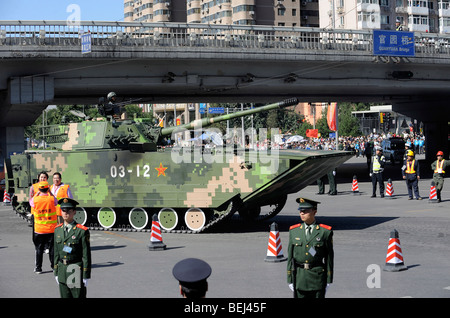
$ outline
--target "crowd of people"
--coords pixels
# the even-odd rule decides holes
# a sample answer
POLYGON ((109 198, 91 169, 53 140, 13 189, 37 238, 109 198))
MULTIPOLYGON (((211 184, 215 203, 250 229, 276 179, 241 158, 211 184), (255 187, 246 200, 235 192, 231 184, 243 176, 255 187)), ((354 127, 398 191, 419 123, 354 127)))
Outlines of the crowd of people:
MULTIPOLYGON (((406 144, 409 144, 411 149, 417 154, 425 154, 425 136, 417 133, 397 135, 388 133, 386 134, 371 134, 367 136, 359 136, 355 137, 349 136, 345 136, 339 137, 338 150, 353 151, 357 157, 361 156, 372 155, 372 152, 366 151, 369 142, 372 148, 377 145, 381 145, 383 140, 395 137, 403 138, 406 144)), ((279 149, 292 149, 315 150, 336 150, 336 145, 335 138, 316 138, 312 139, 308 139, 291 143, 288 143, 284 141, 278 145, 279 149)))

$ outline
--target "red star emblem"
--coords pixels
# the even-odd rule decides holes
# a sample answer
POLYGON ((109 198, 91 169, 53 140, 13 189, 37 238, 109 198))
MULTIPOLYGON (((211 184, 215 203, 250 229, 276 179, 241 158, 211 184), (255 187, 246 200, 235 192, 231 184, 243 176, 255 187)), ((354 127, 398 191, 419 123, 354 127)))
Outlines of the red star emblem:
POLYGON ((166 171, 167 167, 163 167, 162 163, 159 164, 161 165, 157 168, 155 168, 158 172, 157 178, 158 177, 161 175, 166 176, 165 173, 165 169, 166 171))

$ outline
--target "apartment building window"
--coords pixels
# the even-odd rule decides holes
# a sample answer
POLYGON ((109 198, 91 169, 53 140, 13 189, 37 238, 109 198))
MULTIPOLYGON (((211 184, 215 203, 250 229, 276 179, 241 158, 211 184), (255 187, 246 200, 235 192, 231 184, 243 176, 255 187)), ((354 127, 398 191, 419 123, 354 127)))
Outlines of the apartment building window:
POLYGON ((244 19, 242 20, 234 21, 233 24, 238 25, 255 25, 255 21, 254 20, 250 20, 244 19))
POLYGON ((383 24, 389 24, 390 18, 389 20, 389 15, 381 15, 380 18, 380 23, 383 24))
POLYGON ((170 10, 164 9, 160 10, 155 10, 154 12, 154 16, 162 15, 166 15, 170 14, 170 10))
POLYGON ((378 4, 378 0, 357 0, 357 3, 368 4, 378 4))
POLYGON ((428 25, 429 24, 428 20, 428 16, 414 15, 412 16, 410 16, 409 19, 410 24, 424 25, 428 25))
POLYGON ((380 0, 380 5, 383 6, 387 6, 385 7, 389 6, 389 1, 387 0, 380 0))
POLYGON ((376 14, 368 12, 358 12, 358 21, 367 22, 371 22, 375 21, 376 14))
POLYGON ((277 12, 278 14, 278 16, 284 16, 286 11, 286 9, 284 8, 278 8, 277 12))
POLYGON ((417 7, 422 7, 426 8, 427 6, 427 1, 421 0, 408 0, 408 6, 417 7))
POLYGON ((447 1, 439 1, 439 9, 445 9, 443 10, 449 9, 449 2, 447 1))
POLYGON ((201 9, 199 8, 193 8, 188 10, 187 11, 187 16, 191 15, 192 14, 199 14, 201 13, 201 9))
POLYGON ((441 18, 440 19, 440 26, 443 27, 449 27, 450 25, 450 17, 443 17, 441 18))
POLYGON ((297 9, 292 9, 292 16, 297 16, 297 9))
POLYGON ((254 13, 255 9, 255 6, 253 5, 238 5, 240 6, 233 7, 233 13, 235 13, 243 11, 253 11, 254 13))

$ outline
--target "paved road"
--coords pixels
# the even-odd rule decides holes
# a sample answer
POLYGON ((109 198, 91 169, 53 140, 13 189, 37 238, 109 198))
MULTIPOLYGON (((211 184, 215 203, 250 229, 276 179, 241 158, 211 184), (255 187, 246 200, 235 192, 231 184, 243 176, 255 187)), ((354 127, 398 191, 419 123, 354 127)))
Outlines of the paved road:
MULTIPOLYGON (((327 298, 397 298, 401 297, 428 298, 450 298, 450 180, 445 184, 443 194, 444 202, 437 204, 428 203, 430 179, 422 179, 419 183, 423 201, 408 201, 406 187, 403 180, 394 180, 394 199, 370 198, 371 184, 365 181, 359 182, 361 195, 352 195, 351 190, 351 175, 356 172, 362 174, 364 169, 364 158, 353 158, 339 169, 338 196, 316 195, 317 185, 311 185, 295 195, 290 195, 282 212, 270 221, 246 225, 234 218, 214 233, 194 234, 163 234, 163 240, 168 249, 161 251, 149 251, 147 247, 150 237, 148 232, 91 231, 93 263, 92 277, 88 287, 88 298, 179 298, 177 283, 170 272, 177 261, 187 257, 197 257, 205 260, 214 268, 209 281, 208 297, 221 298, 287 298, 292 296, 286 282, 286 262, 273 263, 265 262, 270 224, 275 221, 278 225, 284 252, 286 256, 289 226, 300 222, 295 198, 301 195, 321 202, 317 216, 319 222, 332 226, 334 230, 335 266, 334 282, 327 293, 327 298), (398 272, 383 271, 390 233, 394 228, 398 231, 407 271, 398 272)), ((16 298, 59 297, 56 283, 50 270, 48 258, 44 258, 44 274, 38 275, 33 273, 34 249, 31 239, 31 228, 7 206, 0 207, 0 297, 16 298)))

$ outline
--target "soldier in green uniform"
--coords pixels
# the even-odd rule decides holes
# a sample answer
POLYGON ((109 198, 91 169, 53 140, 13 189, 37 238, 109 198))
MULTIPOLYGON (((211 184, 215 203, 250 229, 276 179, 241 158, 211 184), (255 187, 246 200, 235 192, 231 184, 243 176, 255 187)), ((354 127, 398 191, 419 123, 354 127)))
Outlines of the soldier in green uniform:
POLYGON ((329 185, 329 189, 328 194, 331 195, 337 195, 336 179, 335 178, 336 173, 336 169, 333 170, 327 173, 328 174, 321 177, 322 178, 317 179, 317 182, 319 190, 318 194, 320 195, 325 193, 325 185, 326 179, 328 179, 329 185))
POLYGON ((54 234, 54 272, 57 283, 58 282, 61 298, 85 298, 87 293, 87 282, 91 274, 91 260, 90 237, 88 228, 74 221, 74 216, 76 212, 77 201, 69 198, 64 198, 57 201, 61 208, 61 212, 64 222, 56 227, 54 234))
POLYGON ((441 193, 443 186, 444 182, 445 172, 450 168, 450 164, 448 160, 443 159, 444 154, 442 151, 438 151, 436 157, 437 155, 437 160, 435 161, 431 164, 431 168, 433 171, 433 180, 435 184, 436 188, 438 202, 441 202, 441 193))
POLYGON ((315 215, 317 212, 317 205, 319 202, 303 198, 298 198, 300 217, 303 223, 297 224, 290 227, 289 236, 287 272, 287 279, 289 286, 293 292, 295 298, 324 298, 326 289, 333 280, 333 273, 334 255, 332 238, 333 234, 331 227, 323 224, 316 224, 315 215))

